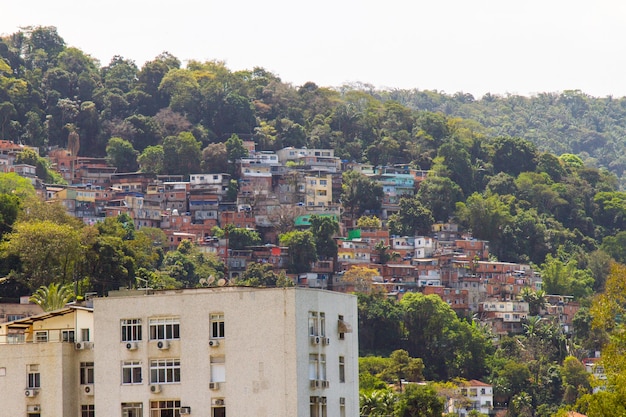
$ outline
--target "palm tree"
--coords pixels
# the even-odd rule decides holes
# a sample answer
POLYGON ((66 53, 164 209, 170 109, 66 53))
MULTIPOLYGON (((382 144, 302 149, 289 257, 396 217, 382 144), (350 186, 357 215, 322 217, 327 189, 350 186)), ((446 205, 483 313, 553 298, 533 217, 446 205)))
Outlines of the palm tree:
POLYGON ((42 285, 29 299, 30 301, 41 306, 43 310, 47 312, 63 308, 67 303, 73 299, 75 295, 69 284, 62 284, 50 283, 48 287, 42 285))

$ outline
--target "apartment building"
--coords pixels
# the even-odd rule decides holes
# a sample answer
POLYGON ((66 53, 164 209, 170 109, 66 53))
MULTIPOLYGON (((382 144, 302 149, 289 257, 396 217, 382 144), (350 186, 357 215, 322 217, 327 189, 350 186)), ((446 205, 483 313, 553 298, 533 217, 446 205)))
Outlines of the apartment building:
POLYGON ((118 406, 117 416, 165 416, 185 414, 216 417, 229 416, 358 416, 358 346, 356 330, 357 316, 356 298, 350 295, 302 288, 251 288, 223 287, 149 293, 141 291, 123 291, 94 300, 96 349, 95 364, 96 408, 106 410, 118 406), (118 371, 112 371, 111 365, 117 366, 118 371))
POLYGON ((96 352, 92 349, 93 319, 93 309, 77 306, 71 306, 56 311, 43 313, 0 325, 0 392, 2 392, 2 415, 37 417, 54 416, 94 416, 94 357, 96 352))
POLYGON ((356 296, 304 288, 263 288, 219 287, 169 291, 131 290, 111 292, 108 297, 92 299, 93 308, 73 306, 0 325, 0 388, 3 393, 3 410, 9 415, 26 415, 30 417, 61 416, 82 416, 163 417, 186 415, 218 417, 230 416, 339 417, 358 415, 358 345, 356 296))

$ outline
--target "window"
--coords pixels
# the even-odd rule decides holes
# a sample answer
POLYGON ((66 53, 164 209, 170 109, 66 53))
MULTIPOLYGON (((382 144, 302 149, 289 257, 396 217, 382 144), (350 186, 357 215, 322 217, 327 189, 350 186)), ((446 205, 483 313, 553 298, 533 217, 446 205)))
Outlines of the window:
POLYGON ((318 336, 318 313, 316 312, 309 312, 309 335, 312 336, 318 336))
POLYGON ((81 405, 81 417, 95 417, 95 406, 92 404, 88 405, 81 405))
POLYGON ((30 388, 39 388, 41 387, 40 380, 39 365, 35 364, 30 364, 32 365, 28 365, 27 374, 27 387, 30 388))
POLYGON ((94 384, 94 362, 80 362, 80 385, 90 384, 94 384))
POLYGON ((48 341, 48 332, 46 331, 37 331, 35 334, 35 341, 38 343, 43 343, 48 341))
POLYGON ((167 340, 178 339, 180 338, 179 319, 177 318, 160 318, 156 319, 150 319, 150 340, 167 340))
POLYGON ((226 408, 223 406, 212 407, 212 417, 226 417, 226 408))
POLYGON ((75 340, 75 331, 73 330, 63 330, 62 333, 62 341, 65 342, 72 342, 72 344, 75 340))
POLYGON ((320 180, 320 185, 322 186, 326 186, 327 184, 327 180, 320 180))
POLYGON ((310 417, 320 417, 319 410, 318 397, 314 396, 315 397, 310 397, 310 417))
POLYGON ((143 405, 142 403, 122 403, 121 405, 122 413, 122 417, 142 417, 142 413, 143 405))
POLYGON ((142 383, 142 369, 140 361, 123 361, 122 364, 122 384, 138 384, 142 383))
POLYGON ((346 339, 345 338, 345 329, 341 327, 344 322, 344 316, 339 314, 338 319, 339 335, 339 339, 342 340, 346 339))
POLYGON ((211 382, 225 382, 225 356, 211 356, 210 361, 211 382))
POLYGON ((26 316, 22 315, 8 314, 7 317, 7 321, 10 322, 14 321, 19 320, 25 317, 26 316))
POLYGON ((150 384, 169 383, 180 382, 180 359, 164 359, 162 360, 152 360, 150 364, 150 384))
POLYGON ((211 339, 224 338, 225 334, 224 332, 225 328, 224 319, 224 314, 210 314, 211 335, 211 339))
POLYGON ((319 314, 320 318, 319 322, 320 328, 320 336, 324 337, 326 336, 325 321, 325 313, 321 312, 319 314))
POLYGON ((309 357, 309 380, 315 380, 319 379, 318 376, 318 355, 316 354, 310 354, 309 357))
POLYGON ((90 329, 88 328, 83 328, 85 329, 81 329, 81 340, 84 341, 90 341, 90 329))
POLYGON ((150 401, 150 417, 180 417, 180 408, 181 404, 180 400, 170 400, 166 401, 150 401))
POLYGON ((141 319, 121 319, 121 342, 134 341, 142 341, 142 328, 141 319))
POLYGON ((326 367, 326 355, 324 354, 320 354, 319 359, 319 379, 325 381, 327 380, 326 367))
POLYGON ((345 360, 344 356, 339 356, 339 382, 341 383, 345 383, 345 360))

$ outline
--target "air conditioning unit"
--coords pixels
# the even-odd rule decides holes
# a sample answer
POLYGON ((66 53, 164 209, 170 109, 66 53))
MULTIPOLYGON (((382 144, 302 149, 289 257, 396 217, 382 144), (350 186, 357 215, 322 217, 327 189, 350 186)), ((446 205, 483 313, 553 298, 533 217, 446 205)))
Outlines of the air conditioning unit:
POLYGON ((225 404, 224 399, 215 399, 213 403, 215 405, 223 405, 225 404))
POLYGON ((327 380, 322 380, 321 383, 322 388, 329 388, 329 381, 327 380))
POLYGON ((85 347, 83 343, 79 342, 78 342, 76 343, 75 344, 75 349, 77 350, 81 350, 85 349, 85 347))
POLYGON ((310 339, 312 344, 316 345, 320 344, 321 338, 320 336, 311 336, 311 338, 310 339))
POLYGON ((136 342, 127 342, 126 345, 126 349, 131 350, 137 350, 138 348, 138 343, 136 342))
POLYGON ((329 345, 330 343, 330 338, 326 337, 322 339, 322 341, 324 345, 329 345))
POLYGON ((168 341, 158 341, 157 344, 157 348, 161 350, 168 350, 170 347, 170 342, 168 341))
POLYGON ((27 407, 27 412, 40 412, 41 410, 40 406, 38 405, 30 405, 28 406, 27 407))
POLYGON ((319 397, 319 402, 322 404, 326 404, 327 402, 327 398, 325 397, 319 397))
POLYGON ((180 407, 180 415, 187 415, 191 414, 191 407, 187 406, 182 406, 184 407, 180 407))
POLYGON ((153 393, 160 393, 161 391, 161 386, 157 384, 155 385, 150 385, 150 392, 153 393))
POLYGON ((28 397, 33 397, 38 395, 39 391, 38 389, 26 389, 25 392, 25 396, 28 397))
POLYGON ((95 395, 94 394, 94 386, 92 385, 85 385, 84 387, 84 391, 86 395, 91 396, 95 395))
POLYGON ((209 346, 212 347, 218 347, 220 343, 219 342, 218 340, 210 340, 209 342, 209 346))
POLYGON ((320 385, 319 380, 310 380, 310 388, 319 388, 320 385))
POLYGON ((345 405, 345 397, 340 397, 339 400, 340 405, 345 405))
POLYGON ((214 390, 219 390, 219 383, 217 382, 210 382, 209 385, 209 389, 214 390))

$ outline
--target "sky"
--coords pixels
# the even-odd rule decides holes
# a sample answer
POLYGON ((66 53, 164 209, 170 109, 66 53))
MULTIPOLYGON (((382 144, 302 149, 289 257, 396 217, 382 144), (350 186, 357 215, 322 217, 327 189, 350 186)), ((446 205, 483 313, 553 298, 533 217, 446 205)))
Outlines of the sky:
POLYGON ((282 81, 298 86, 310 81, 325 87, 337 87, 347 83, 367 83, 379 88, 433 90, 450 94, 461 92, 473 94, 477 99, 486 93, 527 95, 576 89, 596 97, 626 97, 626 2, 618 0, 385 0, 318 0, 314 2, 287 0, 178 0, 165 2, 161 0, 22 0, 9 7, 3 7, 0 16, 0 35, 11 34, 26 26, 54 26, 67 45, 76 47, 107 65, 115 54, 133 60, 140 67, 164 51, 171 53, 183 62, 221 60, 233 71, 262 67, 280 77, 282 81))

